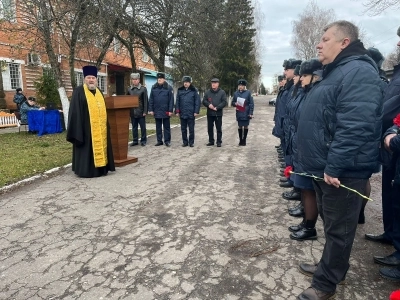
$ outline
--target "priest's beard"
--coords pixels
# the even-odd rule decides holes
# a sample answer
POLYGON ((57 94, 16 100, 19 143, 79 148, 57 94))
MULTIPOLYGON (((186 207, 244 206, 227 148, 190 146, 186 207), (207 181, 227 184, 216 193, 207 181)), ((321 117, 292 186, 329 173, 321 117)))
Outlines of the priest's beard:
POLYGON ((97 86, 96 84, 87 84, 88 89, 92 91, 95 90, 96 90, 97 86))

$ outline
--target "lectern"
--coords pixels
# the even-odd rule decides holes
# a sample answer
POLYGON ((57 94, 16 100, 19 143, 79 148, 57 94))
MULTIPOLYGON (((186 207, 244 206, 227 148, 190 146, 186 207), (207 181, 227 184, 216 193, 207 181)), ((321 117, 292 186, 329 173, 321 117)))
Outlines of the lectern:
POLYGON ((128 95, 123 96, 114 96, 106 97, 105 101, 107 112, 108 121, 110 126, 111 141, 113 150, 114 162, 117 167, 125 166, 125 165, 137 162, 139 158, 133 157, 127 157, 128 149, 129 128, 130 114, 130 109, 140 106, 138 96, 128 95))

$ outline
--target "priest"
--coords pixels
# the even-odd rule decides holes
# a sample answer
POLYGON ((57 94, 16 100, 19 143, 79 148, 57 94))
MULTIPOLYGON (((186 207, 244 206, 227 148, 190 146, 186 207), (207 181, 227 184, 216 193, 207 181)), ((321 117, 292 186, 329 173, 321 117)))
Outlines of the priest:
POLYGON ((72 165, 72 169, 77 176, 87 178, 97 177, 107 175, 108 171, 115 171, 111 142, 109 126, 108 122, 104 97, 102 93, 97 87, 97 67, 93 66, 83 66, 84 84, 74 89, 70 105, 66 140, 73 144, 72 165))

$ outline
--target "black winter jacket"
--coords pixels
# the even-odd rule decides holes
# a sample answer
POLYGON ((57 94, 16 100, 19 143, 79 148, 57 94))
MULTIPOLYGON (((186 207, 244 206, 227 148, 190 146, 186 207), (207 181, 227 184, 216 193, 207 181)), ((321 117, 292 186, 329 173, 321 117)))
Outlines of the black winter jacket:
POLYGON ((217 90, 210 89, 205 92, 202 103, 206 108, 207 106, 207 116, 222 116, 223 114, 223 108, 227 105, 226 94, 222 89, 218 88, 217 90), (210 104, 214 104, 212 105, 217 108, 217 111, 212 110, 208 107, 210 104))
POLYGON ((163 85, 159 85, 158 83, 154 84, 151 90, 149 101, 149 111, 154 113, 154 118, 170 118, 169 113, 173 113, 173 108, 174 104, 173 93, 172 87, 165 81, 163 85))
POLYGON ((400 127, 395 125, 393 126, 387 130, 383 137, 383 141, 387 135, 392 134, 398 134, 390 140, 390 144, 389 145, 390 149, 393 153, 392 160, 392 167, 394 167, 394 184, 400 185, 400 127))
POLYGON ((199 114, 200 108, 200 97, 197 89, 193 85, 189 85, 191 86, 187 89, 183 86, 178 89, 176 98, 175 109, 175 114, 180 113, 180 118, 185 119, 194 119, 194 113, 199 114))
POLYGON ((130 117, 133 118, 139 118, 143 117, 143 114, 147 114, 148 112, 148 95, 146 87, 140 85, 140 86, 136 87, 132 86, 128 88, 126 95, 137 95, 139 99, 139 107, 135 108, 132 108, 130 112, 130 117))
POLYGON ((384 84, 379 77, 376 65, 367 55, 357 55, 358 51, 350 44, 332 63, 325 66, 322 80, 313 86, 306 98, 299 121, 298 137, 299 162, 305 172, 324 178, 324 173, 335 178, 369 178, 378 166, 378 157, 381 132, 381 125, 384 84))
POLYGON ((254 109, 254 103, 253 98, 251 94, 251 91, 248 90, 242 91, 237 90, 234 94, 232 101, 232 106, 236 106, 236 120, 239 121, 245 121, 250 119, 248 115, 253 115, 254 109), (241 110, 237 104, 237 101, 238 97, 245 99, 244 106, 244 111, 241 110))
POLYGON ((286 106, 288 102, 291 97, 294 87, 293 82, 294 84, 293 79, 287 82, 282 92, 282 93, 278 100, 277 98, 275 116, 274 122, 275 120, 275 125, 272 132, 274 136, 275 136, 281 139, 284 139, 283 123, 284 117, 286 113, 286 106))

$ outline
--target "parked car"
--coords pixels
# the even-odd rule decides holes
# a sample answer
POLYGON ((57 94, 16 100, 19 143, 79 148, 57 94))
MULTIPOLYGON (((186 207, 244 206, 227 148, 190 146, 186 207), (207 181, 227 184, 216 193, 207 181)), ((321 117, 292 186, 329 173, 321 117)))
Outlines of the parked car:
POLYGON ((269 100, 269 105, 275 106, 276 102, 276 98, 272 98, 274 99, 269 100))

